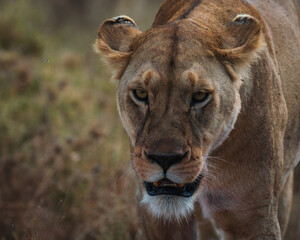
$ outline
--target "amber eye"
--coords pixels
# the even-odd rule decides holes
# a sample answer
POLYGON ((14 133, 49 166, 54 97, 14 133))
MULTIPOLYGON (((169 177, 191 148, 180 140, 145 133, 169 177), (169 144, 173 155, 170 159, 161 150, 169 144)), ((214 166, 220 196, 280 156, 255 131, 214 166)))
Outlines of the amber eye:
POLYGON ((208 92, 203 91, 199 91, 193 94, 191 104, 194 105, 200 103, 205 103, 208 99, 210 95, 210 93, 208 92))
POLYGON ((143 102, 147 102, 148 100, 148 95, 147 91, 141 89, 137 89, 132 91, 135 98, 139 101, 143 102))

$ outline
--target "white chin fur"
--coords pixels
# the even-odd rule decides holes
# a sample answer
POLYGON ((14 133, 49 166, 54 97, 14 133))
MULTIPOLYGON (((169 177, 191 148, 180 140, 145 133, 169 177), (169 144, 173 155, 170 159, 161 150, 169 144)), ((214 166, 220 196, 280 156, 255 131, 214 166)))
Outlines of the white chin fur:
POLYGON ((194 209, 195 196, 196 194, 190 197, 184 197, 169 195, 165 195, 151 196, 145 193, 141 202, 141 204, 147 206, 148 210, 153 216, 154 218, 169 221, 176 220, 180 223, 183 219, 187 219, 190 216, 194 209))

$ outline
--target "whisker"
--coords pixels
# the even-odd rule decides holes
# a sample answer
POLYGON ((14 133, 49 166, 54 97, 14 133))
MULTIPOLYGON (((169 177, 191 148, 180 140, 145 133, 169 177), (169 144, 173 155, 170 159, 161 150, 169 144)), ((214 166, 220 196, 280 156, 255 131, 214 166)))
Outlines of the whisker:
POLYGON ((204 159, 209 160, 218 160, 232 165, 233 163, 227 160, 223 159, 219 157, 210 156, 206 156, 206 158, 204 159))

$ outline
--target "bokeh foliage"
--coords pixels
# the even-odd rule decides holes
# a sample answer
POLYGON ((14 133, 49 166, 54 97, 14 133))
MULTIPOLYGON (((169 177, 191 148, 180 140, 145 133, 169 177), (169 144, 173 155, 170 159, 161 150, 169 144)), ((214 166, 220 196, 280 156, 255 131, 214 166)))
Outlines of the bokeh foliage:
POLYGON ((131 168, 129 164, 129 143, 118 116, 116 102, 115 83, 110 81, 110 75, 92 49, 92 45, 97 35, 98 25, 105 19, 115 15, 127 14, 140 21, 142 28, 150 25, 160 1, 87 0, 63 1, 14 0, 6 1, 0 0, 0 179, 0 239, 6 240, 15 239, 138 239, 140 231, 134 203, 135 199, 134 184, 130 177, 131 168), (145 8, 149 13, 145 15, 140 12, 145 8))

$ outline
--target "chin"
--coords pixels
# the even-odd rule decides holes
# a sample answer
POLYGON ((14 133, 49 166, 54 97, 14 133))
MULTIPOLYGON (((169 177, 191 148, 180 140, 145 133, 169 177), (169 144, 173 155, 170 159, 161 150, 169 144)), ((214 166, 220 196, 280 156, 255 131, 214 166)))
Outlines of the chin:
POLYGON ((181 222, 183 220, 187 219, 193 213, 194 209, 194 204, 197 198, 197 194, 196 189, 188 197, 184 194, 175 194, 169 191, 163 194, 153 194, 153 192, 149 192, 149 188, 146 188, 146 191, 144 191, 142 200, 141 200, 140 204, 146 207, 148 211, 155 219, 159 220, 168 221, 168 222, 173 221, 181 222))
POLYGON ((185 219, 186 219, 190 216, 194 209, 194 203, 196 199, 196 194, 190 197, 184 197, 172 195, 165 195, 151 196, 145 192, 142 199, 140 204, 145 206, 149 212, 153 215, 154 218, 158 220, 169 221, 174 221, 180 222, 185 219))
POLYGON ((180 222, 184 219, 188 218, 194 210, 194 203, 197 197, 197 190, 199 186, 202 179, 202 175, 199 175, 193 182, 184 184, 178 184, 166 178, 154 183, 148 182, 144 182, 144 190, 143 197, 141 201, 141 205, 144 205, 153 216, 156 220, 172 221, 176 221, 180 222))

